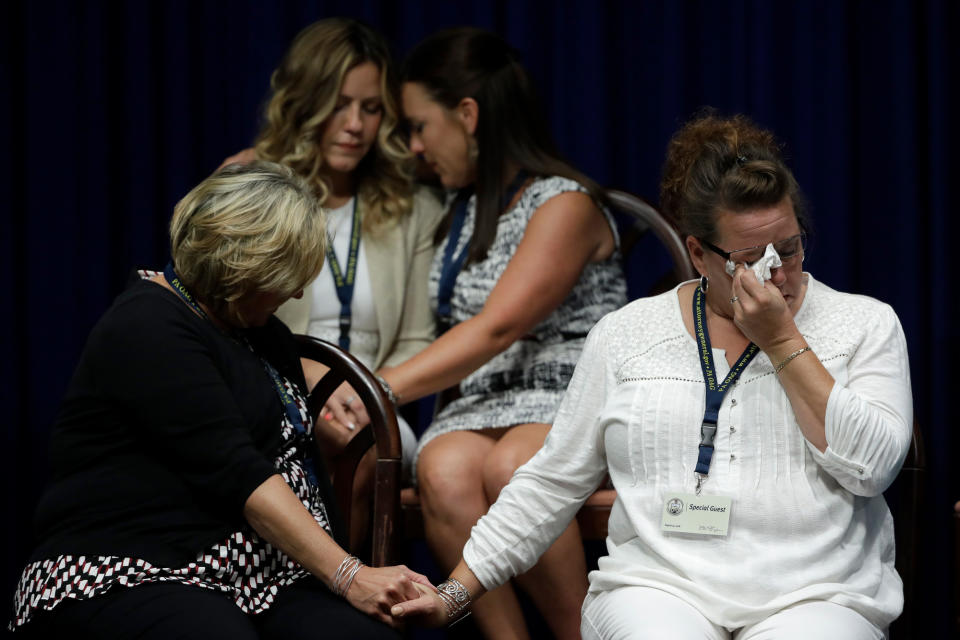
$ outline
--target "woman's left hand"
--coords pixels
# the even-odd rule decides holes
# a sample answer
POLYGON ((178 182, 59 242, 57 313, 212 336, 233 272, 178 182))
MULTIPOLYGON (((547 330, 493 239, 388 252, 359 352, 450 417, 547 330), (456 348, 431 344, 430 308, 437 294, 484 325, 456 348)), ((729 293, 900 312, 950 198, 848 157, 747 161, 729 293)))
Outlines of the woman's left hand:
POLYGON ((793 314, 779 289, 772 282, 767 286, 759 282, 754 273, 739 263, 734 273, 731 291, 736 300, 732 305, 735 323, 742 333, 762 350, 766 352, 773 348, 797 339, 800 335, 793 318, 793 314))

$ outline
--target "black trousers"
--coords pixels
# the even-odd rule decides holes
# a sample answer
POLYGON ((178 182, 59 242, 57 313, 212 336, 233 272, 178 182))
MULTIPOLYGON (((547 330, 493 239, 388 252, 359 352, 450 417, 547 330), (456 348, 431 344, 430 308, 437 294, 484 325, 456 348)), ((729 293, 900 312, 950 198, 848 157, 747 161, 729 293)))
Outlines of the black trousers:
POLYGON ((367 638, 399 640, 399 633, 354 608, 344 600, 335 596, 314 578, 307 578, 280 590, 278 597, 268 610, 258 615, 245 615, 228 597, 217 591, 176 583, 155 583, 129 587, 116 586, 105 594, 87 600, 63 602, 51 611, 38 611, 35 618, 12 636, 16 638, 53 638, 121 640, 129 639, 162 640, 184 639, 211 640, 221 638, 236 640, 362 639, 367 638))

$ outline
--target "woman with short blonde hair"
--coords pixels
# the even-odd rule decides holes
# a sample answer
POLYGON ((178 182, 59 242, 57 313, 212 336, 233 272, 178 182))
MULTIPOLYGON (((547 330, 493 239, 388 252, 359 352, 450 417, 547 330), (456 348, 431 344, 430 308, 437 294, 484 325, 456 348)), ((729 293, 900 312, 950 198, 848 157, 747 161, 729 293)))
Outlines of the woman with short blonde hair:
POLYGON ((171 255, 180 275, 192 284, 192 289, 201 299, 208 300, 217 312, 236 317, 232 304, 249 294, 261 291, 272 291, 288 298, 304 288, 319 273, 324 261, 326 237, 323 211, 308 185, 288 168, 270 163, 260 163, 246 167, 229 166, 204 181, 177 204, 170 225, 171 255))
POLYGON ((392 603, 415 594, 413 583, 427 580, 404 567, 369 568, 343 550, 335 538, 341 531, 323 464, 315 458, 306 385, 292 335, 272 313, 316 275, 324 256, 324 217, 310 189, 290 169, 271 163, 230 167, 202 182, 177 205, 171 226, 172 261, 161 273, 147 272, 118 298, 93 329, 63 401, 51 442, 53 472, 37 511, 37 544, 15 594, 13 629, 23 628, 35 637, 186 638, 315 638, 395 637, 387 611, 392 603))

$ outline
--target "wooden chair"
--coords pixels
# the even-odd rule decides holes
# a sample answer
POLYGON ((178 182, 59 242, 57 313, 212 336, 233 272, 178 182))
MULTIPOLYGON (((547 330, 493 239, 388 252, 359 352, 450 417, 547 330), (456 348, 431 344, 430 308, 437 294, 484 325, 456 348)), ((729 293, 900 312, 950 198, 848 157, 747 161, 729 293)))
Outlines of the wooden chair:
POLYGON ((913 435, 910 449, 893 488, 896 494, 892 512, 894 517, 896 556, 896 568, 903 582, 904 594, 904 608, 902 614, 891 626, 891 637, 895 640, 899 638, 913 638, 926 627, 918 614, 917 601, 919 597, 919 571, 923 546, 924 509, 927 465, 923 435, 919 425, 915 420, 913 426, 913 435))
POLYGON ((337 459, 334 471, 333 487, 349 537, 354 477, 360 460, 375 445, 377 454, 371 527, 373 540, 371 566, 383 566, 397 564, 397 524, 399 520, 399 496, 401 472, 401 442, 394 408, 372 373, 351 354, 331 343, 307 336, 296 335, 300 357, 318 362, 331 369, 316 385, 308 397, 309 412, 316 418, 330 394, 345 380, 356 390, 372 421, 357 433, 337 459))
POLYGON ((673 226, 658 210, 641 198, 623 191, 609 189, 607 196, 614 208, 630 217, 633 221, 632 225, 621 233, 621 252, 626 259, 643 236, 651 231, 669 253, 673 266, 673 271, 657 282, 652 290, 648 291, 648 296, 660 293, 683 281, 694 279, 697 275, 690 260, 683 240, 673 226))

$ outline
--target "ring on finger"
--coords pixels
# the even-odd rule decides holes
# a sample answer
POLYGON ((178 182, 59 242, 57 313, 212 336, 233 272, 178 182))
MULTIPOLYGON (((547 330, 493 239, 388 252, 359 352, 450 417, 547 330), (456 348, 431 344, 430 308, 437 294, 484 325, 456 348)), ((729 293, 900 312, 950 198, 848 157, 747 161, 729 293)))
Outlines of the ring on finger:
POLYGON ((730 298, 730 302, 731 304, 736 302, 740 299, 739 298, 738 296, 734 296, 730 298))
POLYGON ((346 398, 344 403, 345 405, 349 405, 355 400, 355 396, 351 395, 346 398))

